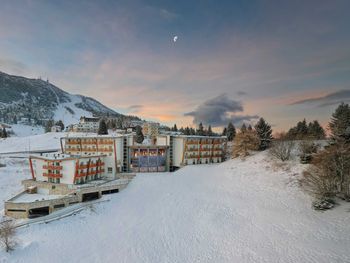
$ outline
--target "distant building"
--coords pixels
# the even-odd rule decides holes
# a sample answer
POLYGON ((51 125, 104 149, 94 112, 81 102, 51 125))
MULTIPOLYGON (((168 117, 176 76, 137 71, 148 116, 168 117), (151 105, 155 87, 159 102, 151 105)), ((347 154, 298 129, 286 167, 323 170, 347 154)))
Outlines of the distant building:
POLYGON ((4 129, 2 128, 8 129, 10 129, 13 128, 9 125, 2 123, 0 123, 0 129, 4 129))
POLYGON ((62 131, 61 126, 55 125, 51 127, 51 132, 61 132, 62 131))
POLYGON ((68 131, 78 132, 97 133, 98 131, 99 126, 99 122, 101 118, 97 117, 87 117, 83 116, 82 118, 81 116, 79 123, 77 124, 73 124, 73 125, 69 127, 68 131))
POLYGON ((145 122, 142 127, 142 129, 143 135, 151 138, 155 137, 159 135, 159 130, 160 124, 155 122, 145 122))

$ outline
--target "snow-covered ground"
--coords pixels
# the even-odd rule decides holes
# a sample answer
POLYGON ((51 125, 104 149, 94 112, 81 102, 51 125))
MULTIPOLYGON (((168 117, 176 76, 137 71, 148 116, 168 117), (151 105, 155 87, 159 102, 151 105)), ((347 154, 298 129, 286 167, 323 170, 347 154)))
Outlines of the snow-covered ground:
POLYGON ((14 136, 21 137, 36 135, 43 134, 44 132, 44 128, 41 126, 32 126, 21 124, 11 124, 11 129, 14 133, 14 136))
POLYGON ((17 152, 33 151, 42 150, 49 150, 60 149, 60 138, 66 136, 67 133, 63 132, 57 133, 53 133, 49 132, 44 134, 30 136, 22 137, 11 137, 3 139, 0 138, 0 153, 17 152))
MULTIPOLYGON (((0 262, 188 262, 350 262, 350 203, 344 203, 332 210, 324 212, 317 212, 311 209, 311 198, 300 190, 297 183, 297 178, 303 167, 295 162, 285 166, 275 165, 264 152, 248 158, 244 161, 237 159, 216 165, 188 166, 174 173, 160 173, 138 174, 126 189, 117 194, 107 196, 112 200, 98 205, 74 216, 46 224, 35 225, 18 230, 19 246, 10 254, 0 251, 0 262)), ((15 182, 29 175, 29 171, 17 173, 23 164, 15 163, 13 168, 0 168, 0 182, 3 189, 16 190, 15 182)), ((9 190, 0 193, 2 197, 9 194, 9 190)))

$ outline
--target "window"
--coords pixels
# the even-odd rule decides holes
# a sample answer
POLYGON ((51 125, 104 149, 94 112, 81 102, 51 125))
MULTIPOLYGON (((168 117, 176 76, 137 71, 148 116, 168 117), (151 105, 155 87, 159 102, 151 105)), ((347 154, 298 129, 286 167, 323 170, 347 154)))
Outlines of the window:
POLYGON ((108 167, 108 173, 112 173, 113 170, 112 167, 108 167))

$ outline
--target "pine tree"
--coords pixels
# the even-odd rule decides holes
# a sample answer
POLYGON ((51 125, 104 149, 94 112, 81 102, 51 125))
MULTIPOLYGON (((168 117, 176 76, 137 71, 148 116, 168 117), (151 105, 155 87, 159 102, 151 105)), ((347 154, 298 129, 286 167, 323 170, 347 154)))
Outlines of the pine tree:
POLYGON ((350 138, 350 108, 348 104, 342 103, 341 103, 332 115, 331 122, 330 120, 329 126, 331 133, 332 139, 336 141, 343 140, 349 142, 350 138))
POLYGON ((318 139, 316 140, 323 139, 326 137, 325 132, 323 128, 319 123, 317 120, 313 120, 315 121, 309 123, 308 128, 308 132, 309 138, 314 139, 318 139))
POLYGON ((135 141, 140 144, 142 143, 144 139, 144 135, 143 135, 141 126, 137 125, 136 128, 136 136, 135 141))
POLYGON ((247 129, 248 131, 252 131, 253 129, 251 125, 249 124, 248 128, 247 129))
POLYGON ((179 133, 180 131, 183 135, 184 134, 184 130, 185 131, 183 127, 182 126, 179 130, 179 133))
POLYGON ((190 135, 196 135, 196 133, 195 129, 191 127, 190 130, 190 135))
POLYGON ((228 125, 226 134, 228 141, 233 141, 233 140, 236 135, 236 130, 233 124, 232 123, 231 121, 228 125))
POLYGON ((65 126, 64 125, 62 121, 63 120, 59 120, 59 121, 55 123, 55 125, 60 126, 62 132, 63 131, 64 131, 65 126))
POLYGON ((254 127, 260 140, 259 150, 264 150, 268 148, 270 146, 272 139, 272 131, 271 126, 263 119, 265 118, 260 118, 256 125, 254 127))
POLYGON ((107 125, 104 119, 101 119, 99 123, 98 134, 101 135, 107 135, 108 133, 107 125))
POLYGON ((207 133, 207 136, 213 136, 213 134, 212 130, 211 125, 209 125, 207 133))
POLYGON ((190 128, 188 127, 186 127, 184 131, 184 135, 190 135, 190 128))
POLYGON ((174 124, 172 131, 177 132, 178 130, 177 126, 178 125, 174 124))
POLYGON ((308 135, 308 127, 305 119, 302 121, 297 123, 296 129, 297 133, 297 138, 299 139, 303 139, 307 137, 308 135))
POLYGON ((45 130, 46 134, 47 132, 51 132, 51 129, 54 124, 54 122, 51 118, 50 120, 48 120, 45 126, 45 130))
POLYGON ((222 136, 227 136, 227 129, 225 126, 222 132, 222 136))
POLYGON ((196 134, 200 136, 204 136, 204 128, 202 123, 200 123, 197 131, 196 134))
POLYGON ((240 131, 243 133, 247 131, 247 128, 244 122, 241 127, 240 131))
POLYGON ((5 126, 2 131, 2 138, 7 138, 8 136, 7 132, 5 128, 5 126))

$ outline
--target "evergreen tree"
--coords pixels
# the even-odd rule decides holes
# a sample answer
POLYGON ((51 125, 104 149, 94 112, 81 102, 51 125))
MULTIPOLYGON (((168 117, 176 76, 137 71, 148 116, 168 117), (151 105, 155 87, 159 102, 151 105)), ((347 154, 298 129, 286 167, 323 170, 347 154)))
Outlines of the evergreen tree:
POLYGON ((227 129, 225 126, 222 132, 222 136, 227 136, 227 129))
POLYGON ((260 118, 256 125, 254 127, 260 140, 259 150, 264 150, 268 148, 272 140, 272 131, 271 126, 263 119, 265 118, 260 118))
POLYGON ((202 123, 200 123, 196 134, 200 136, 204 136, 204 128, 202 123))
POLYGON ((177 132, 178 130, 177 126, 178 125, 174 124, 172 131, 177 132))
POLYGON ((207 133, 207 136, 213 136, 213 134, 212 130, 211 125, 209 125, 207 133))
POLYGON ((231 121, 228 125, 227 129, 226 134, 228 141, 233 141, 233 140, 236 135, 236 130, 233 124, 232 123, 231 121))
POLYGON ((186 127, 184 131, 184 135, 190 135, 190 128, 188 127, 186 127))
POLYGON ((251 125, 249 124, 248 128, 247 129, 248 131, 252 131, 253 129, 251 125))
POLYGON ((48 120, 45 126, 45 130, 46 134, 47 132, 51 132, 51 128, 53 127, 54 123, 55 122, 51 119, 49 120, 48 120))
POLYGON ((7 138, 8 136, 7 132, 5 128, 5 126, 2 131, 2 138, 7 138))
POLYGON ((60 120, 54 124, 57 126, 60 126, 62 132, 63 131, 64 131, 65 126, 64 125, 62 121, 63 120, 60 120))
POLYGON ((243 133, 247 131, 247 128, 244 122, 241 127, 240 131, 243 133))
POLYGON ((319 123, 317 120, 313 120, 315 121, 309 123, 308 128, 308 134, 310 138, 319 140, 320 139, 324 139, 326 137, 325 132, 323 128, 319 123))
POLYGON ((136 128, 136 136, 135 141, 140 144, 142 143, 144 139, 144 135, 143 135, 141 126, 137 125, 136 128))
POLYGON ((348 104, 342 103, 341 103, 332 115, 331 122, 330 120, 329 126, 331 133, 332 139, 336 141, 343 140, 349 142, 350 138, 350 108, 348 104))
POLYGON ((305 119, 302 121, 297 123, 296 129, 297 133, 297 139, 303 139, 307 137, 308 135, 308 127, 305 119))
POLYGON ((107 125, 104 119, 101 119, 99 123, 98 134, 99 135, 106 135, 108 134, 108 130, 107 125))
POLYGON ((190 130, 190 135, 196 135, 196 133, 195 129, 191 127, 190 130))
POLYGON ((180 131, 183 135, 184 134, 184 130, 185 131, 183 127, 182 126, 179 130, 179 133, 180 131))

